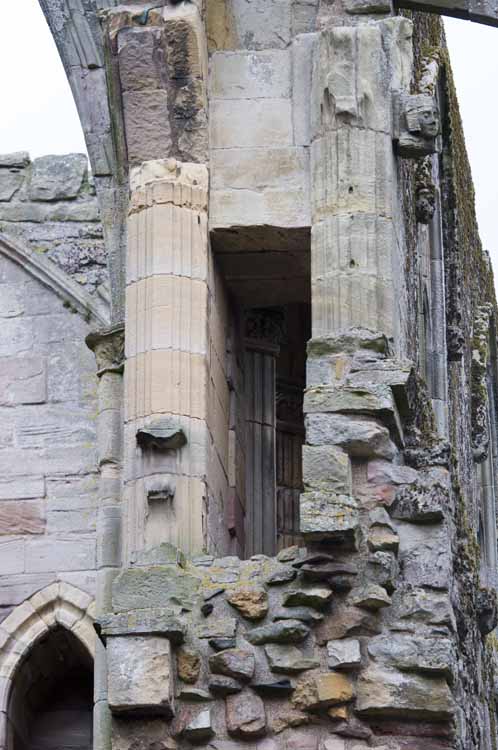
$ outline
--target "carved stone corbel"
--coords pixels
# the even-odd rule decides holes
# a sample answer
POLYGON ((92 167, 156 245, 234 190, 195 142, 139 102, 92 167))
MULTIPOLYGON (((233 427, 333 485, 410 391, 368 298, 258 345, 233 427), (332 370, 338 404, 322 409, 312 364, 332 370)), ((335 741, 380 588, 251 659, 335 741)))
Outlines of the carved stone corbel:
POLYGON ((407 94, 397 91, 394 96, 393 108, 394 116, 394 139, 398 154, 405 158, 415 158, 432 154, 437 152, 437 137, 440 131, 440 117, 436 97, 426 93, 416 94, 407 94))
POLYGON ((285 340, 286 336, 286 328, 285 313, 281 308, 254 308, 246 311, 244 325, 244 336, 246 344, 250 348, 257 344, 265 344, 276 349, 278 349, 285 340))
POLYGON ((436 202, 436 191, 432 176, 432 163, 430 157, 426 157, 417 164, 415 179, 416 187, 416 218, 418 223, 425 224, 429 224, 434 215, 436 202))
POLYGON ((122 373, 124 369, 124 351, 125 335, 124 328, 121 324, 112 327, 98 330, 87 335, 85 342, 89 349, 93 351, 96 359, 97 367, 97 377, 101 377, 106 372, 122 373))

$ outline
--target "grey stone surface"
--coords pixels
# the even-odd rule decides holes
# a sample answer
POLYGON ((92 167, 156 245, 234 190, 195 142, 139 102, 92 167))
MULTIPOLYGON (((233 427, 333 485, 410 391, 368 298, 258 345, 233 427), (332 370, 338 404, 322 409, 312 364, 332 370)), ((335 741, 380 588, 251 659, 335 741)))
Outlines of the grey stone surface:
POLYGON ((87 176, 88 162, 86 155, 82 154, 70 154, 61 156, 45 156, 35 159, 32 164, 28 194, 31 201, 50 201, 76 198, 80 191, 84 180, 87 176))
POLYGON ((300 532, 309 539, 333 539, 345 542, 355 547, 359 522, 358 505, 355 499, 346 495, 341 495, 330 492, 317 490, 304 492, 300 498, 300 532))
POLYGON ((271 671, 284 674, 296 674, 309 669, 313 669, 319 667, 319 661, 315 658, 306 656, 296 647, 291 645, 277 644, 265 645, 265 651, 271 671))
POLYGON ((250 643, 256 645, 260 645, 268 643, 294 643, 303 641, 309 633, 309 628, 301 622, 297 620, 284 620, 251 629, 246 636, 250 643))
POLYGON ((170 643, 166 638, 152 635, 146 636, 114 636, 110 638, 107 647, 108 679, 108 697, 110 710, 123 715, 143 714, 155 715, 160 714, 171 717, 174 711, 174 690, 170 643))
POLYGON ((0 201, 10 201, 13 196, 21 187, 24 181, 24 174, 18 170, 14 169, 0 169, 0 201))
POLYGON ((326 414, 314 413, 306 416, 307 434, 307 440, 312 445, 337 445, 353 456, 368 458, 383 458, 392 459, 396 452, 395 447, 390 439, 389 432, 379 421, 365 417, 352 417, 339 414, 326 414))
POLYGON ((260 737, 264 735, 266 728, 266 714, 264 704, 261 698, 252 692, 245 691, 242 693, 227 696, 226 701, 226 720, 228 733, 233 736, 243 739, 250 739, 260 737))
POLYGON ((211 672, 244 681, 249 681, 253 677, 255 669, 255 659, 253 653, 239 649, 229 649, 217 653, 209 658, 209 665, 211 672))
POLYGON ((350 638, 344 638, 346 639, 330 641, 327 644, 328 663, 330 668, 342 670, 358 669, 361 665, 361 659, 360 644, 358 640, 350 638))

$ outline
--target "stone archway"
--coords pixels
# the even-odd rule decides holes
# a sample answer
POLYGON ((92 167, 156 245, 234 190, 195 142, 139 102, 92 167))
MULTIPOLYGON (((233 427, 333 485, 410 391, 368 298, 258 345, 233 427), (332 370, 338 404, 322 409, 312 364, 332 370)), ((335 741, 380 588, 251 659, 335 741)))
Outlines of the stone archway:
POLYGON ((44 643, 48 642, 53 650, 54 646, 62 647, 63 640, 72 654, 66 666, 71 667, 77 662, 86 663, 88 672, 95 656, 95 632, 93 628, 94 602, 90 595, 65 582, 52 584, 38 592, 14 609, 0 626, 0 747, 15 747, 11 734, 10 710, 15 697, 15 684, 20 674, 22 680, 23 666, 28 664, 31 655, 42 648, 44 643))

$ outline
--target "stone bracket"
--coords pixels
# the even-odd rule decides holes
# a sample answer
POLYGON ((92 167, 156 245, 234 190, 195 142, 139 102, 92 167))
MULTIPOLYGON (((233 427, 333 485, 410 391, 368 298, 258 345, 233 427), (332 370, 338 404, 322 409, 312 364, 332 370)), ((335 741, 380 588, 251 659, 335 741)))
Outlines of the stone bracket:
POLYGON ((417 158, 438 152, 438 137, 440 130, 440 115, 436 97, 426 93, 414 94, 407 94, 403 92, 394 92, 393 97, 393 136, 398 155, 405 158, 417 158))

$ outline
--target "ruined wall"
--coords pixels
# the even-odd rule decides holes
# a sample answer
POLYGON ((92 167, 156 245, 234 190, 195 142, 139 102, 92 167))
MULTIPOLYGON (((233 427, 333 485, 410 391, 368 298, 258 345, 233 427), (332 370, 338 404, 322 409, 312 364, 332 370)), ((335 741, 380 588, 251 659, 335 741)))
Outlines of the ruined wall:
POLYGON ((83 342, 91 327, 106 321, 107 309, 101 295, 106 279, 105 258, 97 202, 88 183, 86 156, 44 157, 31 163, 26 153, 0 156, 0 407, 3 430, 0 445, 0 617, 3 621, 13 608, 53 581, 68 581, 93 595, 95 586, 95 544, 97 476, 96 445, 96 394, 94 357, 83 342))

